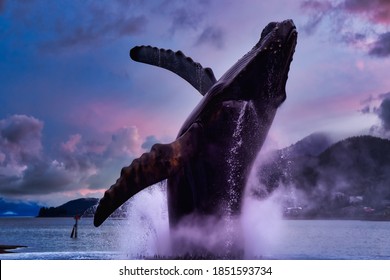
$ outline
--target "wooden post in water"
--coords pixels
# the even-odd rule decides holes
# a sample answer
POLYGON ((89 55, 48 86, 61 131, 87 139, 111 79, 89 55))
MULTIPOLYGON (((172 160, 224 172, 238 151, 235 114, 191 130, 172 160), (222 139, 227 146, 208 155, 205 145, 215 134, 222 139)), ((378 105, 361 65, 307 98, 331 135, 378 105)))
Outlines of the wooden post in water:
POLYGON ((71 235, 70 237, 73 238, 77 238, 77 232, 78 224, 78 220, 81 218, 79 217, 81 216, 78 215, 74 216, 75 222, 75 223, 72 230, 71 235))

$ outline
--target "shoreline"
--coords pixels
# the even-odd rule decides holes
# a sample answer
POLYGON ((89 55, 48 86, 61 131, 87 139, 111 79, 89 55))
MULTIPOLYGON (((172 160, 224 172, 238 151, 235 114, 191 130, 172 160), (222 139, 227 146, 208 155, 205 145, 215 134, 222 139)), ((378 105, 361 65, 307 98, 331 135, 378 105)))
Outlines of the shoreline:
POLYGON ((12 250, 20 248, 25 248, 28 246, 20 245, 0 245, 0 254, 15 253, 11 251, 8 250, 12 250))
POLYGON ((325 220, 325 221, 329 220, 338 221, 373 221, 390 222, 390 218, 389 216, 383 217, 379 216, 359 217, 318 217, 314 218, 310 217, 300 216, 293 217, 293 216, 288 217, 284 216, 283 218, 282 216, 282 220, 303 220, 316 221, 325 220))

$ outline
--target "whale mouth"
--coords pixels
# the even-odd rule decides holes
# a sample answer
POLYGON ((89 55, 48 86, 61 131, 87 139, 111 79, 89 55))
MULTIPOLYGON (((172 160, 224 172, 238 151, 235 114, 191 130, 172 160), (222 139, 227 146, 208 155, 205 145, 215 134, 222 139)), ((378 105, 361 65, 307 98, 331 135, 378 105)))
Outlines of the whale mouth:
POLYGON ((288 44, 289 48, 287 48, 286 53, 287 57, 286 64, 284 71, 285 73, 288 72, 289 72, 289 68, 291 63, 293 59, 293 55, 295 52, 295 48, 297 43, 297 39, 298 33, 294 25, 293 27, 290 31, 286 41, 287 41, 287 46, 288 44))
POLYGON ((287 47, 285 52, 287 56, 289 56, 288 60, 287 58, 287 63, 290 63, 292 59, 293 53, 294 55, 296 45, 297 43, 297 39, 298 33, 295 25, 292 20, 287 20, 279 24, 282 25, 282 28, 286 28, 286 24, 288 29, 289 30, 282 32, 284 33, 285 32, 286 33, 285 38, 285 45, 290 47, 287 47))
POLYGON ((287 41, 287 44, 290 45, 290 55, 292 55, 295 51, 295 47, 297 43, 297 39, 298 33, 295 26, 293 26, 291 30, 290 29, 289 34, 286 41, 287 41))
POLYGON ((288 33, 287 37, 285 41, 287 46, 288 46, 285 51, 286 58, 285 60, 285 64, 283 68, 281 85, 285 85, 287 83, 288 75, 290 68, 291 63, 293 60, 293 55, 294 55, 297 42, 298 33, 294 24, 291 19, 289 22, 291 22, 291 26, 288 32, 288 33))

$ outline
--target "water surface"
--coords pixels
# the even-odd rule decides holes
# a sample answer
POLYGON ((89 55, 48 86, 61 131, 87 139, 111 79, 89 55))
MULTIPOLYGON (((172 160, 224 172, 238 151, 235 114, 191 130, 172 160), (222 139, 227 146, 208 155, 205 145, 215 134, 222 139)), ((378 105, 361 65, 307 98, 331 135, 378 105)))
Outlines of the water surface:
MULTIPOLYGON (((156 230, 150 227, 134 230, 127 220, 108 219, 100 228, 93 227, 93 220, 89 218, 79 220, 78 239, 69 238, 74 222, 73 218, 0 218, 0 244, 15 245, 25 245, 29 247, 12 250, 16 253, 0 255, 0 259, 129 259, 147 257, 158 253, 155 244, 167 242, 157 236, 156 230), (131 244, 130 248, 127 244, 131 244)), ((278 237, 271 248, 267 248, 257 258, 270 259, 390 259, 390 222, 368 221, 302 220, 283 220, 278 237)))

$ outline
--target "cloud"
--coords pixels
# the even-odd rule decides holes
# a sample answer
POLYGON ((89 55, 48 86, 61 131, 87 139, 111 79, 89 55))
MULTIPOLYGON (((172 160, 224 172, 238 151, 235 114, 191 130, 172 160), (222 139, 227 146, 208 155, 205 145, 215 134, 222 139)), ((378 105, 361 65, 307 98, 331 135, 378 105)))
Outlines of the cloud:
POLYGON ((361 109, 360 112, 364 114, 366 114, 370 113, 370 107, 371 106, 367 105, 361 109))
POLYGON ((56 193, 63 191, 69 191, 77 189, 77 184, 72 185, 73 180, 71 174, 62 166, 58 162, 54 161, 50 163, 40 160, 40 161, 28 163, 22 173, 15 179, 6 176, 0 183, 0 193, 3 195, 19 196, 20 195, 42 195, 56 193))
POLYGON ((368 1, 364 0, 345 0, 343 4, 343 8, 350 13, 359 14, 365 17, 370 21, 374 23, 386 24, 390 22, 390 2, 387 0, 372 0, 368 1))
POLYGON ((41 194, 65 190, 64 187, 68 184, 72 182, 72 178, 64 166, 54 160, 50 160, 44 153, 42 145, 42 138, 43 122, 33 117, 22 115, 14 115, 0 121, 0 194, 18 195, 21 194, 41 194))
POLYGON ((209 44, 219 49, 223 47, 224 45, 224 33, 222 29, 220 28, 210 26, 206 28, 205 28, 201 34, 199 36, 196 44, 198 45, 205 44, 209 44))
POLYGON ((372 44, 372 47, 369 52, 370 55, 380 57, 386 57, 390 55, 390 32, 388 32, 386 33, 380 34, 377 41, 372 44))
POLYGON ((0 121, 0 152, 3 164, 13 164, 18 161, 22 164, 32 159, 39 157, 42 148, 41 137, 43 123, 36 118, 23 115, 15 115, 0 121))
POLYGON ((33 117, 22 115, 14 115, 0 121, 0 196, 33 196, 64 193, 77 192, 83 189, 89 189, 94 190, 109 186, 118 174, 121 167, 129 164, 134 157, 139 156, 141 149, 141 140, 136 127, 123 127, 113 132, 111 138, 107 141, 101 141, 86 139, 80 133, 69 135, 68 139, 59 144, 54 152, 47 150, 42 147, 43 122, 33 117), (116 170, 115 174, 110 172, 116 170))
POLYGON ((364 114, 371 114, 377 116, 379 119, 380 123, 372 126, 369 131, 371 135, 372 135, 384 138, 390 138, 390 92, 379 94, 375 96, 371 96, 362 102, 363 108, 359 111, 364 114))
POLYGON ((71 135, 68 141, 64 143, 62 143, 62 149, 68 152, 69 152, 73 153, 76 149, 77 148, 77 144, 79 143, 81 139, 81 135, 79 134, 74 134, 76 135, 71 135))
POLYGON ((128 127, 124 127, 119 129, 116 133, 112 135, 112 140, 108 146, 106 153, 108 156, 113 157, 133 156, 139 153, 140 138, 137 127, 133 126, 128 127))
POLYGON ((151 136, 147 136, 145 140, 142 144, 141 147, 146 150, 150 150, 153 145, 160 142, 154 135, 149 135, 151 136))
POLYGON ((192 10, 190 10, 186 7, 180 7, 182 8, 178 8, 171 12, 172 18, 172 25, 171 29, 174 33, 177 29, 188 29, 188 28, 196 30, 199 26, 201 22, 203 17, 201 13, 198 13, 192 10))
POLYGON ((101 22, 100 19, 93 20, 89 23, 83 26, 77 26, 69 30, 64 36, 48 42, 43 45, 43 50, 63 49, 86 46, 91 46, 95 44, 100 44, 124 36, 132 35, 141 32, 147 21, 145 17, 141 16, 131 18, 120 18, 113 20, 108 20, 103 24, 96 24, 92 22, 101 22))
POLYGON ((213 17, 212 23, 217 15, 212 14, 213 7, 209 1, 201 1, 187 0, 180 2, 166 1, 161 5, 165 6, 159 10, 159 14, 164 13, 171 21, 169 32, 173 35, 178 32, 185 32, 185 34, 180 33, 180 36, 188 36, 188 34, 195 35, 189 40, 194 40, 194 45, 196 46, 206 44, 213 46, 217 48, 222 48, 224 45, 224 32, 222 28, 210 25, 209 17, 213 17))
POLYGON ((333 13, 337 13, 338 19, 347 17, 350 15, 356 15, 366 19, 372 23, 381 24, 386 24, 390 23, 390 2, 386 0, 373 0, 369 1, 363 0, 346 0, 339 2, 332 1, 328 1, 306 0, 301 3, 301 8, 305 11, 313 11, 313 14, 311 16, 319 18, 327 16, 333 13), (315 11, 317 15, 314 14, 315 11))
POLYGON ((68 177, 74 177, 74 182, 78 182, 83 185, 85 179, 92 175, 96 174, 100 165, 101 160, 99 158, 100 154, 93 153, 88 151, 87 145, 84 143, 80 143, 77 147, 75 146, 73 150, 68 150, 64 149, 64 145, 62 145, 62 150, 54 160, 52 160, 52 163, 58 170, 61 169, 67 173, 68 177))
MULTIPOLYGON (((141 33, 147 25, 148 21, 142 10, 133 8, 137 5, 134 1, 110 1, 110 3, 93 1, 85 1, 74 3, 64 3, 56 1, 50 2, 38 0, 34 1, 16 1, 6 6, 9 13, 5 20, 9 27, 10 40, 15 40, 18 44, 21 39, 28 41, 29 45, 38 46, 42 52, 54 52, 72 49, 85 49, 96 48, 97 44, 106 42, 110 42, 125 37, 133 36, 141 33)), ((0 0, 0 12, 3 5, 4 7, 4 1, 0 0)))
POLYGON ((59 37, 48 41, 43 44, 42 49, 45 51, 59 50, 77 47, 84 47, 86 46, 91 47, 103 41, 114 40, 124 36, 128 36, 140 33, 143 29, 147 22, 146 17, 142 16, 138 16, 125 18, 125 17, 112 18, 108 17, 101 19, 94 16, 91 21, 80 21, 80 25, 71 26, 66 32, 61 32, 59 37))
POLYGON ((68 173, 68 176, 73 178, 73 184, 77 182, 80 189, 82 185, 84 189, 95 190, 108 187, 116 180, 120 170, 124 166, 129 165, 134 158, 140 155, 141 149, 140 150, 141 141, 138 130, 134 125, 130 127, 123 127, 113 132, 109 141, 105 141, 87 140, 77 134, 70 136, 68 140, 62 144, 61 152, 57 160, 59 165, 63 166, 68 173))
POLYGON ((0 194, 7 194, 36 193, 43 193, 51 186, 64 186, 64 178, 58 172, 59 170, 49 163, 46 163, 43 153, 42 143, 42 139, 43 122, 33 117, 22 115, 14 115, 6 119, 0 120, 0 194))
POLYGON ((359 0, 345 0, 337 3, 332 1, 323 1, 310 0, 301 2, 301 9, 310 16, 303 28, 307 35, 312 35, 322 22, 328 22, 330 37, 356 48, 365 50, 371 56, 382 57, 386 57, 390 55, 390 32, 383 33, 383 28, 388 26, 390 22, 390 2, 385 0, 375 0, 371 1, 359 0))
POLYGON ((193 30, 197 30, 203 26, 209 12, 208 8, 209 6, 207 1, 202 1, 186 0, 184 1, 163 1, 158 11, 159 14, 163 13, 171 19, 171 25, 170 30, 173 34, 177 31, 182 30, 188 31, 189 29, 193 30))
POLYGON ((311 0, 307 1, 303 1, 301 5, 301 9, 305 11, 309 11, 310 15, 310 18, 309 18, 307 23, 303 26, 303 28, 306 33, 310 35, 314 33, 317 27, 326 15, 328 13, 334 9, 333 4, 329 1, 314 1, 311 0), (313 11, 312 13, 310 12, 313 11))

